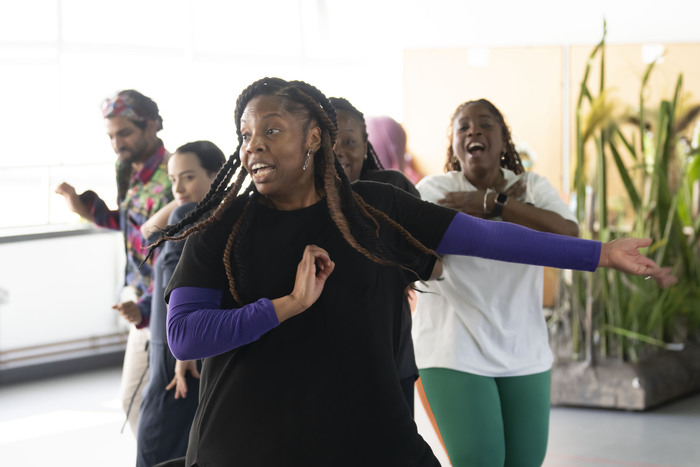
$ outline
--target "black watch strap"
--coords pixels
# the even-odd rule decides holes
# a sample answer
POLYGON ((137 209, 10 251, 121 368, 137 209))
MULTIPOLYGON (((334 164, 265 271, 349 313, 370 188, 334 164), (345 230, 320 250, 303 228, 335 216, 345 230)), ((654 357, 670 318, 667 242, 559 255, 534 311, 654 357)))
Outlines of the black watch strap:
POLYGON ((499 193, 496 198, 494 203, 494 207, 491 216, 494 217, 500 217, 502 214, 503 208, 507 202, 508 196, 504 193, 499 193))

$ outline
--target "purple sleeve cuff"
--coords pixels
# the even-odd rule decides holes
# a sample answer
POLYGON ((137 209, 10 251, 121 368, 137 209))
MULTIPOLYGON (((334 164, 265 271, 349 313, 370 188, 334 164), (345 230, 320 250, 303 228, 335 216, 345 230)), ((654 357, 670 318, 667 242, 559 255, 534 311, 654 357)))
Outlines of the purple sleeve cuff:
POLYGON ((222 294, 221 290, 195 287, 179 287, 172 290, 170 296, 167 317, 167 335, 169 345, 174 356, 180 360, 194 360, 218 355, 259 339, 265 333, 279 325, 278 319, 272 302, 265 298, 239 308, 229 309, 221 309, 222 294))
POLYGON ((479 219, 460 212, 454 217, 436 250, 438 254, 473 256, 502 261, 578 270, 593 271, 597 268, 600 256, 601 242, 536 231, 516 224, 479 219))

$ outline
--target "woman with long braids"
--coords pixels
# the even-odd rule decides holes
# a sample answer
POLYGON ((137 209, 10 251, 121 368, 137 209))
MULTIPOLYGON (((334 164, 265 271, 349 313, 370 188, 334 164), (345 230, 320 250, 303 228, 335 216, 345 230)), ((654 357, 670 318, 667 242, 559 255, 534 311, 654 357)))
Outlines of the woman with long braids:
POLYGON ((392 338, 394 316, 401 310, 404 289, 415 279, 428 279, 438 254, 478 255, 505 260, 591 270, 606 266, 671 282, 668 272, 637 252, 650 241, 631 238, 606 244, 537 232, 510 224, 485 221, 421 200, 387 184, 358 181, 351 186, 332 149, 337 135, 335 109, 319 90, 303 82, 266 78, 253 83, 240 94, 234 114, 240 145, 221 170, 205 200, 181 222, 167 228, 163 240, 187 239, 181 259, 168 286, 168 340, 174 355, 183 360, 203 358, 199 406, 193 422, 186 459, 186 466, 433 466, 439 464, 426 442, 421 438, 403 397, 395 368, 392 338), (248 174, 253 184, 242 187, 248 174))
POLYGON ((368 180, 391 184, 416 196, 420 195, 412 183, 401 171, 384 168, 373 146, 369 141, 364 114, 352 105, 347 99, 338 97, 330 97, 329 100, 336 110, 338 129, 338 136, 333 149, 351 184, 357 180, 368 180))
MULTIPOLYGON (((351 184, 358 180, 368 180, 391 184, 415 196, 420 197, 419 192, 407 177, 402 173, 396 170, 384 170, 378 156, 369 140, 364 115, 346 99, 337 97, 330 97, 329 100, 337 112, 338 135, 333 149, 351 184)), ((396 366, 402 390, 412 416, 414 415, 414 385, 418 375, 411 335, 411 309, 408 298, 409 294, 416 295, 410 287, 403 300, 402 312, 396 317, 394 345, 396 366)))

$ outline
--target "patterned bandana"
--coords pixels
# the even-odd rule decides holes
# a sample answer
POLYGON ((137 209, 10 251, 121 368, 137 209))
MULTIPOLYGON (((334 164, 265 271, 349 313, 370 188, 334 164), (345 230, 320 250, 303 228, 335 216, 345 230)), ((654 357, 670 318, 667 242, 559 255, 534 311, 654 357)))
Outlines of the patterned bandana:
POLYGON ((133 106, 133 98, 127 95, 117 95, 113 97, 105 100, 102 107, 102 113, 104 118, 109 118, 121 115, 130 120, 139 122, 146 121, 147 117, 138 113, 137 111, 133 106))

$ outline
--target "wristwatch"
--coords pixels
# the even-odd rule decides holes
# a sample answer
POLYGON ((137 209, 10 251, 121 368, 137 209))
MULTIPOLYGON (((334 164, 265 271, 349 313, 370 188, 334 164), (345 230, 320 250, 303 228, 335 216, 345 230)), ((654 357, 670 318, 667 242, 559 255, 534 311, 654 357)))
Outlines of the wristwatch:
POLYGON ((496 198, 494 203, 494 207, 491 213, 491 217, 501 217, 503 208, 506 204, 509 197, 504 193, 499 193, 496 198))

